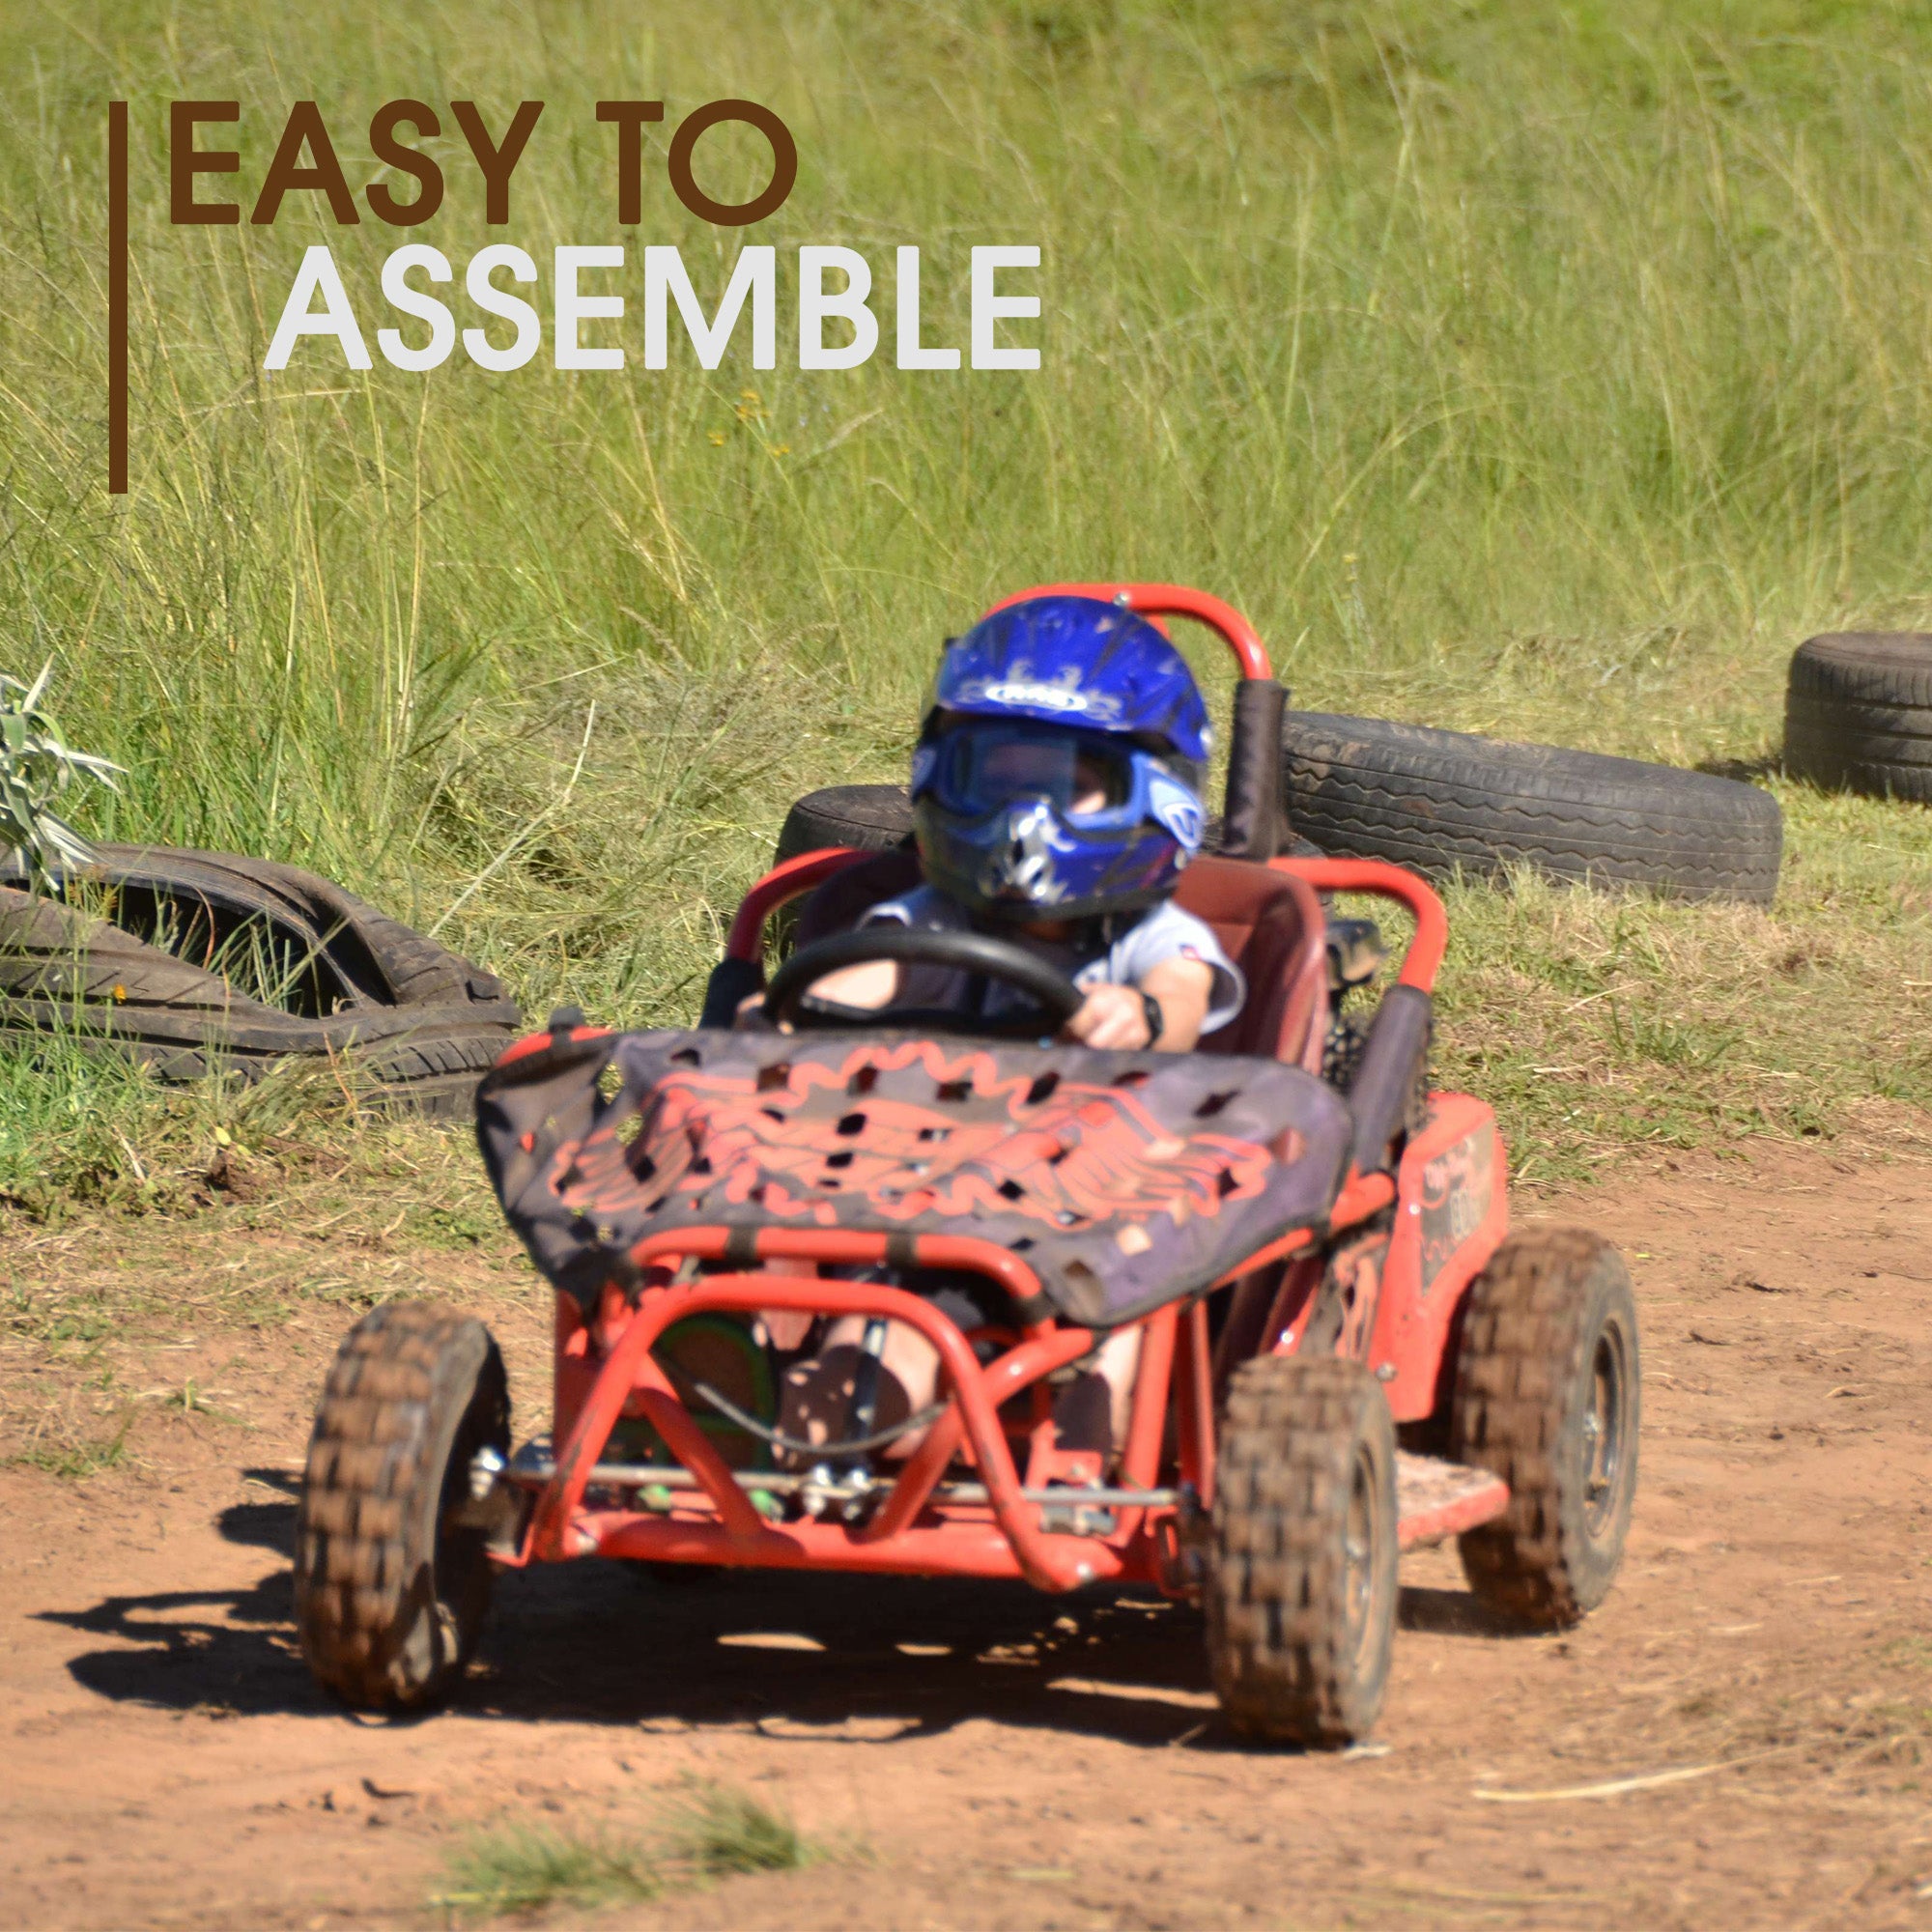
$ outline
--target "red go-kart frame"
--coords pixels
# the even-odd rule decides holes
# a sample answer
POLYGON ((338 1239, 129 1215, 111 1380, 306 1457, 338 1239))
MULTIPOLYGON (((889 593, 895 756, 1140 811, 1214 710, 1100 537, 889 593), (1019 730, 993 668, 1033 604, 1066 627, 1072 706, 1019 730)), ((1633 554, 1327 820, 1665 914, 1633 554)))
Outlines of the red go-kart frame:
MULTIPOLYGON (((1146 1314, 1127 1438, 1115 1481, 1099 1486, 1091 1460, 1055 1448, 1045 1378, 1096 1347, 1094 1331, 1049 1318, 1019 1329, 983 1364, 965 1332, 924 1299, 884 1283, 822 1277, 817 1265, 884 1263, 892 1236, 842 1229, 760 1228, 749 1247, 723 1227, 653 1235, 631 1253, 642 1288, 611 1285, 588 1313, 570 1293, 557 1295, 553 1456, 521 1457, 515 1474, 537 1494, 518 1537, 492 1556, 507 1568, 595 1555, 655 1562, 1024 1578, 1049 1592, 1112 1578, 1185 1595, 1199 1580, 1187 1559, 1188 1524, 1213 1506, 1216 1475, 1216 1403, 1239 1351, 1293 1353, 1317 1305, 1317 1287, 1358 1235, 1374 1280, 1335 1351, 1354 1353, 1382 1383, 1395 1423, 1422 1423, 1445 1410, 1454 1329, 1467 1289, 1508 1232, 1505 1152, 1492 1109, 1469 1095, 1437 1092, 1392 1163, 1359 1148, 1322 1225, 1298 1229, 1242 1259, 1211 1286, 1236 1290, 1211 1342, 1208 1295, 1200 1293, 1146 1314), (674 1389, 652 1349, 676 1322, 705 1312, 748 1317, 769 1310, 889 1319, 916 1328, 939 1353, 947 1409, 863 1520, 767 1520, 747 1490, 775 1480, 735 1473, 674 1389), (647 1420, 683 1472, 602 1461, 621 1417, 647 1420), (1069 1497, 1108 1509, 1113 1526, 1100 1535, 1057 1529, 1069 1497), (626 1491, 679 1480, 668 1508, 621 1506, 626 1491), (692 1264, 730 1261, 728 1271, 696 1272, 692 1264), (973 1480, 946 1480, 963 1463, 973 1480)), ((1429 995, 1447 941, 1444 906, 1424 880, 1390 864, 1344 859, 1275 857, 1260 862, 1320 893, 1368 894, 1399 904, 1415 925, 1395 983, 1429 995)), ((995 607, 1055 592, 1117 600, 1151 619, 1195 618, 1222 637, 1246 681, 1271 679, 1268 656, 1251 625, 1226 602, 1190 588, 1146 583, 1069 583, 1033 587, 995 607)), ((1431 1488, 1421 1459, 1405 1458, 1399 1540, 1405 1547, 1466 1530, 1502 1513, 1510 1492, 1493 1474, 1431 1488)), ((756 965, 770 916, 871 854, 835 848, 780 865, 748 893, 729 930, 727 955, 756 965)), ((980 1271, 1023 1303, 1038 1303, 1039 1283, 1022 1256, 971 1235, 922 1235, 891 1257, 902 1265, 980 1271)), ((551 1046, 543 1033, 513 1046, 502 1065, 551 1046)))

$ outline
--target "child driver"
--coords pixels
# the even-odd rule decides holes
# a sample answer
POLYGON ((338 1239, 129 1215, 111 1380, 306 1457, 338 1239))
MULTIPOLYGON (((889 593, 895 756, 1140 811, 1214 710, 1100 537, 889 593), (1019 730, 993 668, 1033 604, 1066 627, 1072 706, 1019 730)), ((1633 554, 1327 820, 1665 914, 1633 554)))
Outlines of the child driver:
MULTIPOLYGON (((1065 973, 1085 997, 1061 1037, 1097 1049, 1185 1051, 1238 1013, 1245 994, 1240 975, 1207 925, 1172 902, 1179 875, 1202 842, 1201 786, 1210 740, 1207 712, 1187 664, 1158 629, 1118 605, 1077 596, 1047 596, 1007 607, 948 644, 912 762, 914 827, 924 883, 899 898, 873 907, 860 923, 987 931, 1016 942, 1065 973)), ((875 960, 821 978, 812 995, 855 1008, 943 1007, 992 1017, 1027 1006, 1026 996, 983 975, 875 960)), ((822 1443, 842 1436, 867 1321, 845 1317, 830 1326, 821 1354, 785 1376, 780 1424, 786 1434, 822 1443)), ((1110 1453, 1122 1444, 1140 1331, 1115 1333, 1055 1408, 1061 1446, 1110 1453)), ((877 1388, 877 1423, 888 1426, 933 1402, 939 1357, 915 1330, 895 1322, 887 1327, 877 1388)), ((986 1319, 956 1290, 933 1297, 967 1327, 986 1319)), ((905 1457, 922 1436, 902 1435, 886 1453, 905 1457)))

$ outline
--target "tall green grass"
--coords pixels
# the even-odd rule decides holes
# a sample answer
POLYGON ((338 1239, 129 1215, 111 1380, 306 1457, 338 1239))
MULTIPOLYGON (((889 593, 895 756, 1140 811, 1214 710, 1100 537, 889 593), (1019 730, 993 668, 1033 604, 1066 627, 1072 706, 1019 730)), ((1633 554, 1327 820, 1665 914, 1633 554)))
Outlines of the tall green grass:
MULTIPOLYGON (((1916 7, 1803 0, 825 0, 825 4, 312 5, 84 4, 56 14, 14 1, 0 46, 0 668, 57 657, 63 722, 130 774, 87 831, 264 852, 331 872, 506 972, 534 1008, 562 995, 624 1021, 686 1015, 735 896, 761 867, 788 797, 815 782, 895 776, 936 644, 997 594, 1038 579, 1123 574, 1202 582, 1252 613, 1303 701, 1691 762, 1763 760, 1776 747, 1783 661, 1810 630, 1923 617, 1932 473, 1932 18, 1916 7), (381 257, 407 239, 468 255, 506 238, 539 259, 557 242, 630 243, 622 375, 523 371, 350 372, 314 343, 272 380, 259 364, 304 243, 332 244, 374 339, 381 257), (709 376, 674 333, 671 370, 641 369, 640 247, 675 241, 713 300, 738 241, 683 213, 649 143, 642 226, 615 226, 612 139, 591 103, 617 95, 763 99, 796 130, 804 163, 792 201, 752 237, 781 249, 781 368, 754 374, 744 342, 709 376), (297 195, 272 230, 167 225, 164 101, 238 97, 247 199, 294 98, 321 100, 353 184, 369 181, 368 112, 398 96, 475 98, 497 128, 522 97, 547 101, 499 231, 445 115, 449 198, 425 227, 336 229, 297 195), (923 247, 927 340, 963 341, 966 255, 976 242, 1043 245, 1037 374, 908 375, 891 366, 893 246, 923 247), (134 473, 127 499, 104 496, 104 123, 108 97, 134 103, 134 473), (789 343, 791 249, 834 240, 869 254, 886 348, 859 371, 801 374, 789 343)), ((1894 1052, 1880 991, 1932 974, 1924 816, 1787 790, 1795 881, 1776 930, 1861 933, 1810 996, 1835 1016, 1852 1097, 1894 1052)), ((1512 903, 1473 896, 1461 929, 1541 990, 1566 895, 1512 903)), ((1715 995, 1757 955, 1692 912, 1700 981, 1641 968, 1646 1002, 1715 995)), ((762 147, 721 133, 699 162, 715 193, 741 194, 762 178, 762 147)), ((1525 1072, 1519 1120, 1561 1140, 1567 1108, 1525 1072)), ((1479 956, 1459 944, 1448 990, 1476 1016, 1479 956)), ((1932 1075, 1905 1061, 1884 1079, 1922 1106, 1932 1075)), ((1650 1065, 1628 1028, 1605 1065, 1650 1065)))

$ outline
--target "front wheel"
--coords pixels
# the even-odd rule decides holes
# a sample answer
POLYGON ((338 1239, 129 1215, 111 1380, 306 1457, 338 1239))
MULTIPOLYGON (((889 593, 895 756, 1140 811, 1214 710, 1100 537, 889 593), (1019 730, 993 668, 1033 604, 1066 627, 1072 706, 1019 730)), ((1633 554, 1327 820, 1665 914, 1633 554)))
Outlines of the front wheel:
POLYGON ((1347 1359, 1263 1356, 1243 1364, 1233 1378, 1219 1451, 1212 1530, 1212 1565, 1205 1602, 1209 1661, 1217 1697, 1237 1730, 1264 1740, 1333 1747, 1364 1736, 1378 1716, 1390 1664, 1397 1597, 1398 1538, 1393 1425, 1383 1390, 1362 1365, 1347 1359))
POLYGON ((1620 1567, 1635 1492, 1641 1384, 1636 1318, 1628 1271, 1614 1247, 1587 1230, 1556 1227, 1529 1229, 1504 1243, 1472 1287, 1458 1363, 1450 1453, 1455 1460, 1492 1470, 1511 1487, 1505 1515, 1461 1537, 1459 1551, 1471 1588, 1484 1603, 1522 1622, 1544 1628, 1566 1628, 1604 1600, 1620 1567))
POLYGON ((479 1637, 493 1580, 484 1528, 464 1520, 471 1461, 484 1447, 505 1454, 511 1434, 506 1380, 498 1349, 482 1322, 424 1303, 397 1302, 374 1309, 345 1339, 329 1371, 312 1430, 298 1520, 296 1613, 303 1653, 318 1683, 358 1709, 397 1710, 427 1705, 446 1695, 464 1671, 479 1637))

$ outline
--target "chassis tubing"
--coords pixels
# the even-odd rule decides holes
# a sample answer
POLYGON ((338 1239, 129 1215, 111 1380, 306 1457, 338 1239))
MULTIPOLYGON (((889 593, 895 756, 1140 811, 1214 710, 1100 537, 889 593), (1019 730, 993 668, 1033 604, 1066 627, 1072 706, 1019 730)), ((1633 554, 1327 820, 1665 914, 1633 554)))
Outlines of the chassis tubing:
MULTIPOLYGON (((740 1265, 749 1261, 794 1259, 843 1264, 893 1263, 902 1265, 965 1268, 987 1275, 1004 1287, 1021 1310, 1041 1296, 1039 1278, 1023 1260, 982 1236, 927 1235, 911 1236, 851 1229, 757 1229, 749 1240, 733 1246, 732 1230, 702 1228, 671 1231, 645 1238, 631 1249, 631 1260, 641 1268, 667 1256, 703 1260, 726 1260, 740 1265)), ((838 1312, 864 1313, 864 1308, 839 1305, 838 1312)), ((825 1286, 850 1288, 861 1284, 832 1282, 825 1286)), ((834 1303, 828 1299, 821 1312, 833 1312, 834 1303)))
POLYGON ((1268 862, 1273 868, 1298 876, 1319 891, 1364 893, 1396 900, 1413 915, 1417 925, 1397 981, 1430 994, 1446 949, 1448 930, 1446 911, 1438 895, 1418 875, 1380 860, 1276 858, 1268 862))
MULTIPOLYGON (((1066 1589, 1095 1573, 1023 1520, 1018 1479, 989 1392, 996 1379, 1016 1389, 1087 1351, 1088 1331, 1042 1329, 982 1372, 958 1330, 915 1296, 867 1284, 857 1299, 831 1284, 757 1277, 712 1277, 700 1287, 657 1291, 627 1323, 579 1414, 533 1520, 527 1554, 559 1559, 596 1461, 632 1392, 669 1448, 710 1496, 721 1522, 689 1527, 710 1556, 723 1536, 736 1558, 788 1565, 805 1559, 796 1538, 769 1529, 648 1356, 650 1346, 676 1316, 705 1308, 794 1307, 815 1312, 885 1313, 908 1321, 937 1349, 952 1387, 953 1402, 898 1475, 877 1517, 855 1538, 817 1524, 840 1548, 867 1546, 891 1569, 887 1546, 900 1548, 947 1466, 964 1443, 985 1478, 996 1522, 1023 1575, 1042 1588, 1066 1589)), ((1360 891, 1393 898, 1411 911, 1417 925, 1398 981, 1428 993, 1446 947, 1446 916, 1439 898, 1420 878, 1378 861, 1273 860, 1319 890, 1360 891)), ((681 1232, 639 1244, 632 1259, 640 1265, 663 1255, 743 1261, 786 1255, 799 1259, 886 1261, 892 1238, 844 1231, 757 1231, 747 1255, 719 1230, 681 1232)), ((1124 1468, 1129 1481, 1151 1487, 1168 1407, 1155 1386, 1172 1382, 1180 1316, 1169 1308, 1147 1321, 1124 1468)), ((726 955, 756 962, 768 914, 866 855, 837 847, 787 861, 759 881, 742 902, 727 939, 726 955)), ((1040 1292, 1034 1272, 1007 1251, 973 1237, 923 1236, 912 1244, 917 1263, 968 1267, 994 1277, 1024 1307, 1040 1292)), ((1269 675, 1259 641, 1231 609, 1192 592, 1171 603, 1162 591, 1161 611, 1202 617, 1228 639, 1248 677, 1269 675), (1243 649, 1242 633, 1254 643, 1254 663, 1243 649)), ((1212 1445, 1200 1439, 1208 1406, 1196 1385, 1207 1356, 1192 1321, 1182 1349, 1190 1457, 1197 1485, 1212 1483, 1212 1445)), ((1328 1218, 1343 1226, 1379 1206, 1386 1179, 1352 1172, 1328 1218)), ((1243 1264, 1243 1272, 1311 1243, 1312 1230, 1294 1230, 1243 1264)), ((640 1538, 663 1550, 668 1525, 643 1524, 635 1537, 612 1528, 611 1554, 640 1538)), ((1131 1511, 1121 1543, 1138 1533, 1145 1511, 1131 1511)))
MULTIPOLYGON (((1267 862, 1273 868, 1300 877, 1318 891, 1364 893, 1396 900, 1414 916, 1416 926, 1398 981, 1431 993, 1448 942, 1447 913, 1438 895, 1419 876, 1394 865, 1378 860, 1276 858, 1267 862)), ((762 926, 772 911, 791 898, 810 891, 849 865, 873 855, 843 847, 801 855, 775 867, 750 890, 733 920, 725 947, 726 955, 753 963, 759 959, 762 926)))
MULTIPOLYGON (((702 1311, 752 1313, 764 1308, 880 1315, 914 1326, 938 1351, 952 1388, 952 1409, 934 1428, 934 1435, 963 1434, 988 1492, 992 1522, 1011 1552, 1000 1575, 1013 1566, 1036 1586, 1058 1593, 1098 1575, 1086 1547, 1069 1550, 1036 1528, 1037 1511, 1020 1498, 1020 1480, 998 1420, 997 1407, 1012 1394, 1091 1350, 1092 1332, 1078 1328, 1040 1329, 983 1370, 956 1326, 918 1296, 883 1285, 753 1275, 722 1275, 645 1293, 607 1358, 556 1461, 556 1472, 538 1503, 526 1548, 529 1558, 558 1560, 579 1552, 569 1547, 590 1474, 628 1398, 641 1387, 646 1414, 711 1499, 722 1520, 701 1542, 710 1559, 789 1566, 804 1559, 794 1526, 769 1528, 649 1356, 650 1347, 675 1320, 702 1311)), ((894 1492, 895 1521, 907 1520, 923 1506, 946 1464, 936 1455, 911 1458, 894 1492), (924 1494, 898 1491, 918 1463, 924 1494)), ((866 1547, 876 1553, 856 1567, 905 1568, 906 1552, 890 1553, 891 1537, 853 1538, 841 1527, 820 1526, 840 1546, 866 1547)), ((657 1525, 639 1525, 639 1540, 663 1547, 657 1525)), ((620 1554, 619 1547, 600 1540, 594 1547, 620 1554)))
POLYGON ((888 1574, 1012 1579, 1017 1574, 1037 1587, 1058 1593, 1099 1580, 1153 1580, 1151 1567, 1130 1559, 1119 1538, 1103 1540, 1028 1532, 1028 1543, 1049 1568, 1016 1566, 1016 1546, 990 1520, 978 1524, 953 1520, 941 1526, 908 1527, 890 1541, 868 1542, 840 1525, 808 1520, 768 1530, 753 1545, 734 1538, 720 1525, 695 1521, 651 1521, 628 1515, 593 1513, 577 1519, 600 1555, 632 1559, 782 1569, 821 1569, 888 1574))
POLYGON ((835 847, 800 855, 778 865, 754 884, 742 900, 726 936, 725 956, 753 964, 762 963, 762 928, 770 914, 787 901, 812 890, 848 865, 876 855, 852 847, 835 847))

